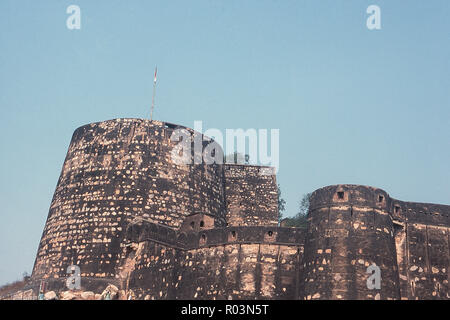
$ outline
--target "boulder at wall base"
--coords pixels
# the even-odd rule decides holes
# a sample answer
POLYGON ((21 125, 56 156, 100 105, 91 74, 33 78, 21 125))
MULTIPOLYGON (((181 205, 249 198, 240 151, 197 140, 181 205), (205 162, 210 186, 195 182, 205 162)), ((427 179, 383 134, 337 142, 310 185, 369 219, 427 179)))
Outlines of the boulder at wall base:
POLYGON ((108 300, 108 299, 112 300, 117 298, 118 293, 119 289, 115 286, 111 284, 109 284, 103 292, 102 295, 101 294, 103 300, 108 300))
POLYGON ((45 300, 56 300, 57 298, 57 296, 55 292, 54 291, 50 291, 46 293, 45 294, 44 296, 45 300))
POLYGON ((76 295, 69 291, 65 291, 61 293, 61 300, 74 300, 76 297, 76 295))
POLYGON ((85 291, 87 292, 82 292, 81 295, 81 299, 86 300, 93 300, 95 297, 95 293, 91 291, 85 291))
POLYGON ((121 300, 126 300, 126 294, 125 290, 119 290, 118 295, 118 299, 121 300))

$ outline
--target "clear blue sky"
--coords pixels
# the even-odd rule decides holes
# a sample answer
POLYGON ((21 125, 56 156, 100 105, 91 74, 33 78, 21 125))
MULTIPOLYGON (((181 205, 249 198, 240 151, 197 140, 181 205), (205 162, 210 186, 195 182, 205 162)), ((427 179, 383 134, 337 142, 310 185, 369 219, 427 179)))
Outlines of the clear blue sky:
POLYGON ((287 215, 294 215, 301 195, 327 185, 345 183, 372 185, 386 190, 391 196, 404 200, 450 204, 450 1, 313 0, 307 1, 228 0, 190 1, 98 1, 74 0, 35 1, 1 0, 0 5, 0 103, 2 119, 0 130, 0 204, 0 284, 19 279, 23 271, 31 271, 51 200, 73 130, 87 123, 122 117, 148 117, 154 66, 158 65, 157 107, 154 118, 193 127, 194 120, 203 120, 203 128, 280 128, 280 168, 278 180, 287 203, 287 215), (381 30, 369 31, 366 27, 366 9, 372 3, 381 7, 381 30), (68 30, 66 9, 71 3, 81 7, 81 30, 68 30))

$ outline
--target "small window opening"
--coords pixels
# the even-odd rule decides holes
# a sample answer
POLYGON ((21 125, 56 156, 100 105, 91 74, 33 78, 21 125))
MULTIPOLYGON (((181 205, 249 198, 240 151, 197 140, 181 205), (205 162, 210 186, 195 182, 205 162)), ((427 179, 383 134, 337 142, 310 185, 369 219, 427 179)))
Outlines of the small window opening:
POLYGON ((268 234, 271 238, 273 234, 273 232, 272 231, 268 231, 268 234))
POLYGON ((195 226, 195 222, 193 220, 190 224, 190 225, 193 230, 195 226))
POLYGON ((344 199, 344 192, 342 191, 338 191, 337 194, 339 199, 344 199))
POLYGON ((204 223, 203 219, 200 223, 200 227, 203 228, 204 227, 204 223))
POLYGON ((383 202, 384 198, 384 196, 380 195, 378 197, 378 202, 383 202))
POLYGON ((400 209, 400 206, 396 205, 395 204, 394 211, 395 213, 399 213, 400 209))

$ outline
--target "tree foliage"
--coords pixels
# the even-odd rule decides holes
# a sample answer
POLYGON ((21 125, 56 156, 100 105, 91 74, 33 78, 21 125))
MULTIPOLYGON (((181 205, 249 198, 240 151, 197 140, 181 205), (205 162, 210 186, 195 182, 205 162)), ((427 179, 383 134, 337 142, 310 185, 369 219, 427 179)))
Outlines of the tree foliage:
POLYGON ((279 183, 278 186, 278 222, 281 222, 283 215, 284 210, 285 212, 285 206, 286 202, 281 196, 281 189, 279 183))
POLYGON ((284 224, 284 226, 289 227, 307 228, 307 216, 309 208, 310 200, 311 193, 307 193, 302 196, 299 202, 299 209, 297 213, 294 217, 290 218, 287 218, 283 220, 284 224))

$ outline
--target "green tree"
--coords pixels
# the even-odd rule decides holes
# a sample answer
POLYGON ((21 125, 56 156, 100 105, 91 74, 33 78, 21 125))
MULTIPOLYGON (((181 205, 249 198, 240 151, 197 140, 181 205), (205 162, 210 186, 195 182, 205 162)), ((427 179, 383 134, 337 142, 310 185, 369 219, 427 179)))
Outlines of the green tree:
POLYGON ((280 223, 283 217, 283 213, 285 210, 285 206, 286 202, 281 196, 281 189, 279 183, 278 186, 278 222, 280 223))
POLYGON ((295 216, 291 218, 286 218, 284 221, 284 226, 289 227, 307 228, 307 216, 309 208, 310 202, 311 193, 307 193, 302 196, 299 202, 299 210, 295 216))
POLYGON ((307 216, 310 204, 310 201, 311 193, 306 193, 308 194, 304 194, 301 199, 299 205, 299 211, 297 214, 297 215, 302 216, 307 216))

